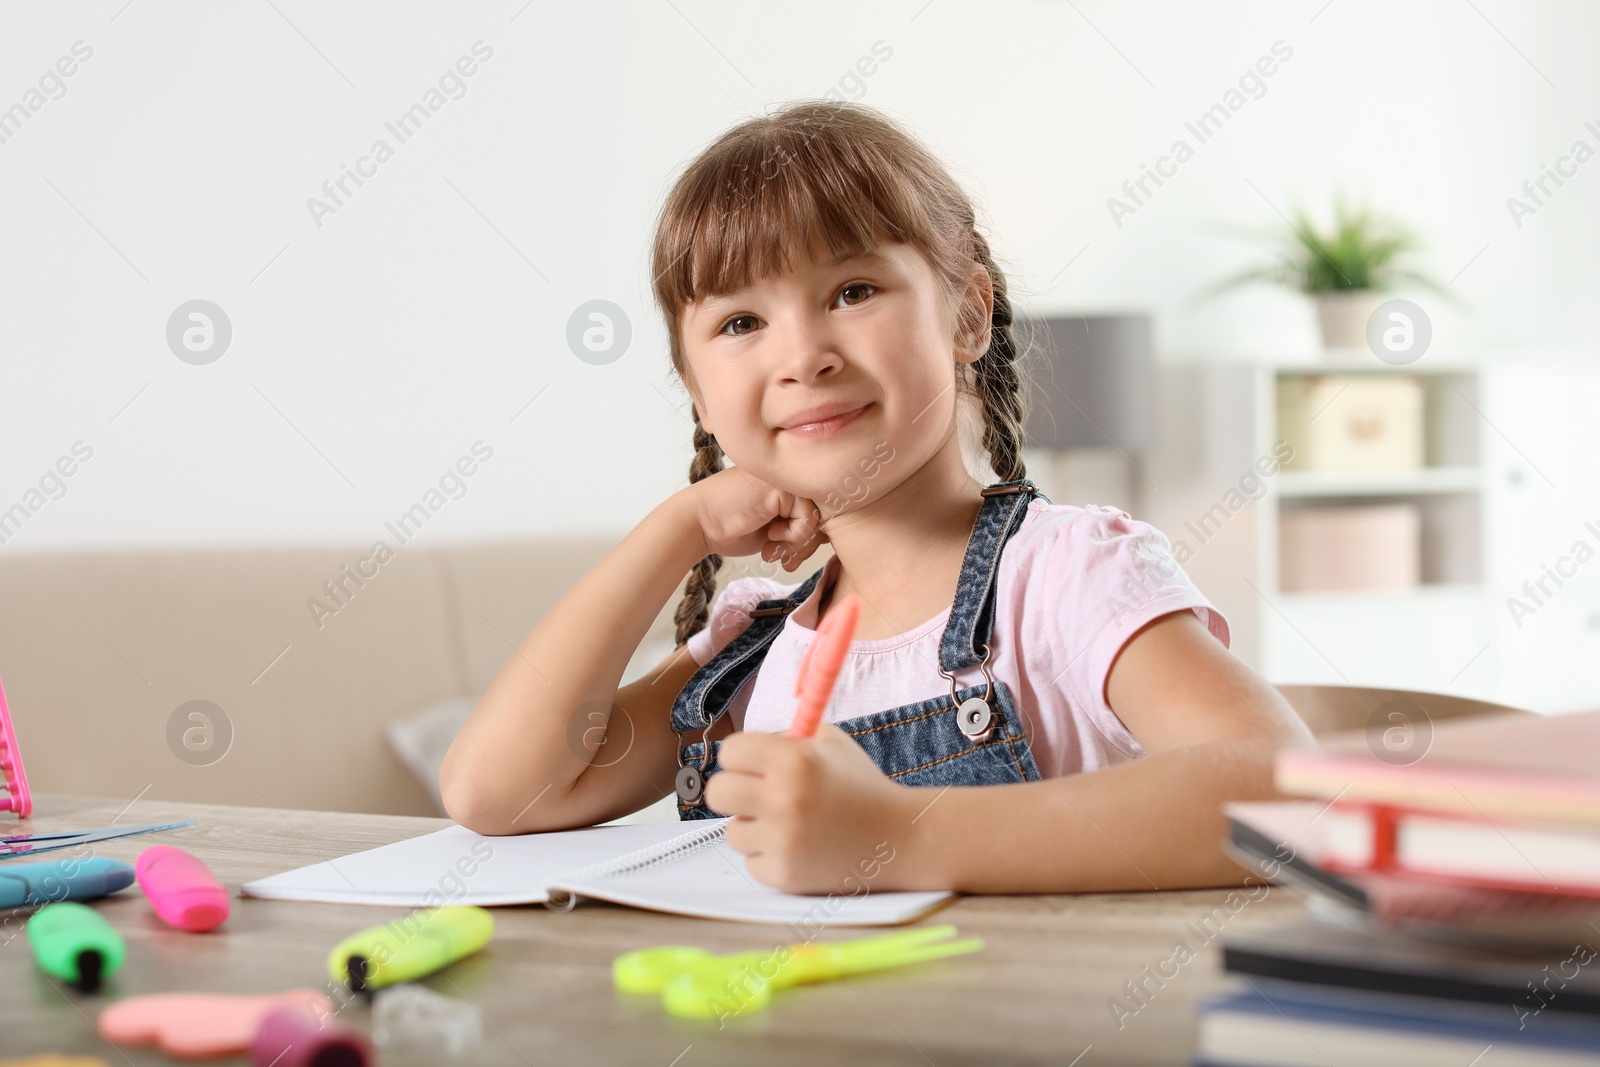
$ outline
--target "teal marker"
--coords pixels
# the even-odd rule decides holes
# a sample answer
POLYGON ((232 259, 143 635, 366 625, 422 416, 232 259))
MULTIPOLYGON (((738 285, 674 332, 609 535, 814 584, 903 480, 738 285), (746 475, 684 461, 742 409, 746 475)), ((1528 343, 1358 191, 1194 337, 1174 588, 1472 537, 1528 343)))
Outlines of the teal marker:
POLYGON ((0 865, 0 908, 44 905, 55 902, 88 900, 106 896, 132 884, 136 876, 135 869, 127 863, 106 857, 92 856, 87 858, 60 859, 26 863, 8 862, 0 865))
POLYGON ((26 931, 39 966, 48 974, 87 992, 97 991, 103 978, 119 970, 125 956, 125 944, 120 935, 93 908, 74 902, 60 902, 46 905, 27 920, 26 931))

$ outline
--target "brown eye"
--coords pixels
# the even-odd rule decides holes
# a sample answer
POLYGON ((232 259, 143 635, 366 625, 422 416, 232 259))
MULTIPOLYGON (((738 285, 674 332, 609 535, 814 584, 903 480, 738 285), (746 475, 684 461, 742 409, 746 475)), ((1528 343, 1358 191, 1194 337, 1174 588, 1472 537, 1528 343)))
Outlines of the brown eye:
MULTIPOLYGON (((877 288, 869 283, 851 283, 840 289, 840 296, 853 291, 859 291, 866 290, 875 291, 877 288)), ((856 306, 860 301, 852 302, 847 299, 846 306, 856 306)))
MULTIPOLYGON (((754 316, 748 315, 738 315, 731 318, 724 323, 719 332, 724 333, 729 333, 729 327, 735 323, 747 321, 754 322, 754 316)), ((746 331, 742 332, 736 330, 731 333, 732 336, 743 336, 746 331)))

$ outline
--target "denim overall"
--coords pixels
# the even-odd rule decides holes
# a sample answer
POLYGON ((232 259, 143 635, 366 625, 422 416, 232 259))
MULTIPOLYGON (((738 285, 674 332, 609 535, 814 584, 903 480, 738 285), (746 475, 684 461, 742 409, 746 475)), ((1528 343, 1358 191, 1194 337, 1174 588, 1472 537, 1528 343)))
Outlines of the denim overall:
MULTIPOLYGON (((1020 525, 1035 494, 1047 500, 1029 480, 1020 480, 988 486, 966 550, 950 615, 940 643, 938 674, 950 680, 951 694, 834 723, 855 738, 887 776, 907 786, 986 785, 1034 781, 1041 778, 1013 697, 1004 683, 991 680, 987 667, 999 559, 1007 541, 1020 525), (956 673, 976 668, 982 670, 983 683, 957 689, 956 673)), ((786 598, 762 600, 752 612, 749 626, 692 675, 674 702, 671 725, 679 738, 678 809, 681 820, 721 817, 703 803, 704 782, 718 770, 717 753, 722 741, 708 741, 711 728, 726 713, 739 689, 753 678, 786 617, 810 595, 824 571, 818 569, 786 598), (693 733, 701 740, 685 744, 685 735, 693 733)))

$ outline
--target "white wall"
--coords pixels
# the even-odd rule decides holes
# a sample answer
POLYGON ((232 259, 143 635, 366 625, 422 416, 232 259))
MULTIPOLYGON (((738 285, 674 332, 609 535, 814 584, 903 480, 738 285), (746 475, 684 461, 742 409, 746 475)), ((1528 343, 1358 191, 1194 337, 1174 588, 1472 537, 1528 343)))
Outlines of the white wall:
POLYGON ((0 7, 0 109, 12 106, 79 40, 94 52, 0 149, 0 508, 14 504, 81 439, 94 453, 0 550, 25 552, 91 546, 371 540, 480 439, 495 451, 424 532, 431 539, 624 529, 685 481, 690 437, 648 287, 647 253, 655 211, 677 171, 720 130, 779 101, 827 92, 880 40, 893 53, 856 94, 916 127, 982 201, 1020 301, 1036 311, 1153 308, 1167 357, 1305 349, 1315 338, 1311 312, 1294 297, 1261 291, 1190 309, 1194 289, 1254 257, 1252 250, 1209 230, 1213 222, 1272 223, 1300 197, 1320 206, 1341 183, 1418 226, 1431 242, 1425 265, 1473 304, 1468 317, 1438 309, 1439 346, 1584 348, 1596 337, 1600 162, 1592 162, 1518 229, 1504 201, 1581 137, 1600 148, 1600 9, 1585 3, 1351 1, 1223 4, 920 0, 773 5, 683 0, 596 4, 187 3, 109 1, 0 7), (1146 205, 1116 226, 1105 203, 1281 39, 1294 54, 1146 205), (346 204, 316 226, 305 202, 358 157, 460 57, 481 39, 494 54, 346 204), (573 309, 599 297, 624 307, 636 336, 620 362, 592 367, 571 355, 563 335, 573 309), (208 367, 178 361, 164 340, 168 315, 196 297, 220 304, 234 327, 230 350, 208 367))

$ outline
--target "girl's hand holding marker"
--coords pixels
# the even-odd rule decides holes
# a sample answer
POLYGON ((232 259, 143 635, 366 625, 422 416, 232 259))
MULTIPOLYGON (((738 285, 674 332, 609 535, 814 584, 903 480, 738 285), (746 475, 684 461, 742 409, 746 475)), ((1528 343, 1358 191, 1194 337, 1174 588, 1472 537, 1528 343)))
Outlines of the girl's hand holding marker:
MULTIPOLYGON (((821 721, 860 617, 860 598, 850 594, 836 603, 820 625, 803 659, 794 690, 801 702, 786 734, 738 733, 724 741, 720 757, 723 772, 707 782, 706 803, 720 813, 737 817, 725 832, 730 845, 745 854, 753 876, 786 892, 817 893, 837 892, 865 858, 884 859, 881 850, 890 837, 888 823, 899 815, 909 792, 891 782, 846 732, 821 721)), ((877 888, 890 888, 892 879, 884 878, 877 888)))

